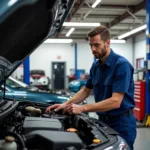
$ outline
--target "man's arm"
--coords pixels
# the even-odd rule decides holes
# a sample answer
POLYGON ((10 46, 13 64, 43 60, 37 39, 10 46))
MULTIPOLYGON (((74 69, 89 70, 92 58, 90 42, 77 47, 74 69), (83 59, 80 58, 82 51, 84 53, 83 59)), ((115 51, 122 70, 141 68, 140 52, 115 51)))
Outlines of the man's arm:
POLYGON ((83 112, 103 112, 111 110, 117 108, 119 108, 121 104, 122 100, 124 96, 124 93, 113 93, 112 97, 107 99, 100 102, 95 103, 91 104, 89 104, 81 105, 81 106, 71 103, 68 105, 67 106, 65 109, 65 111, 66 111, 71 114, 79 114, 83 112))
POLYGON ((87 104, 82 106, 83 107, 83 111, 81 112, 103 112, 118 108, 120 107, 122 100, 124 96, 124 93, 113 93, 111 98, 106 99, 100 102, 95 103, 91 104, 87 104))
POLYGON ((62 104, 55 104, 51 106, 47 107, 46 112, 50 112, 52 108, 53 109, 56 111, 58 111, 64 109, 65 111, 67 110, 65 110, 67 106, 73 104, 77 104, 81 102, 87 98, 89 96, 91 89, 85 87, 82 89, 74 95, 71 99, 67 101, 62 104))
POLYGON ((85 87, 83 88, 74 95, 69 101, 65 102, 65 104, 68 104, 66 105, 73 103, 77 104, 85 100, 89 95, 91 91, 91 89, 85 87))

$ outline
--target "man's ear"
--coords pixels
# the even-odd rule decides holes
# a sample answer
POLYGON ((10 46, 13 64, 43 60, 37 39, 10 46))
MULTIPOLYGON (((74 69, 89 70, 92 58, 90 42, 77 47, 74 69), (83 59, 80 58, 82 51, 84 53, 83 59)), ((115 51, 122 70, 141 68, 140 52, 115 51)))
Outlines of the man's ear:
POLYGON ((110 45, 110 40, 107 40, 105 43, 105 45, 108 49, 110 45))
POLYGON ((110 40, 107 40, 107 44, 110 44, 110 40))

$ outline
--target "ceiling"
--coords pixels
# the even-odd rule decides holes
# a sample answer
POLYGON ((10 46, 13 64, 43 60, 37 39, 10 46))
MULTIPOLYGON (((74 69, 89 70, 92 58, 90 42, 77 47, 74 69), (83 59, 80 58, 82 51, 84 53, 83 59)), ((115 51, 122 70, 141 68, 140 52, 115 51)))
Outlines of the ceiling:
MULTIPOLYGON (((91 7, 95 0, 75 0, 74 4, 71 9, 67 18, 66 17, 66 22, 81 22, 100 23, 110 29, 111 37, 111 39, 117 39, 118 36, 131 30, 140 26, 144 25, 146 20, 145 0, 101 0, 101 2, 94 8, 91 7)), ((67 38, 78 39, 86 39, 87 37, 87 33, 94 27, 75 27, 75 28, 74 32, 67 38)), ((72 27, 62 27, 62 30, 54 37, 61 38, 66 38, 66 34, 70 29, 72 27)))

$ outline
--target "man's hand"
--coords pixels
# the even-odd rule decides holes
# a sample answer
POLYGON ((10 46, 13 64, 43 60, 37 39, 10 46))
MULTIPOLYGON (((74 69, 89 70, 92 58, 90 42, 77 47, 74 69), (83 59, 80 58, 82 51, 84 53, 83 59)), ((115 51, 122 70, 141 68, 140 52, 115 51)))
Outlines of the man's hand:
POLYGON ((66 108, 66 104, 65 103, 63 104, 55 104, 51 106, 47 107, 46 112, 48 113, 53 109, 55 109, 53 110, 57 112, 58 111, 66 108))
POLYGON ((76 104, 70 103, 72 104, 67 105, 65 109, 65 112, 68 112, 70 114, 80 114, 84 111, 84 107, 82 104, 81 106, 76 104))

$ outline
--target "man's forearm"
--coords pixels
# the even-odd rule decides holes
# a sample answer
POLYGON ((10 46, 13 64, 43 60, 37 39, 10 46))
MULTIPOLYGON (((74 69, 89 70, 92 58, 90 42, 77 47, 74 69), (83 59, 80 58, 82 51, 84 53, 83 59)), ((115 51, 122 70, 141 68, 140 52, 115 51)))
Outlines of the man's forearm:
POLYGON ((103 112, 118 108, 120 107, 120 102, 119 102, 116 100, 111 98, 107 98, 109 99, 103 100, 103 101, 91 104, 87 104, 83 105, 83 112, 103 112))
POLYGON ((89 96, 90 92, 90 90, 88 90, 85 88, 82 89, 73 96, 69 101, 65 102, 67 104, 73 103, 77 104, 83 101, 89 96))

